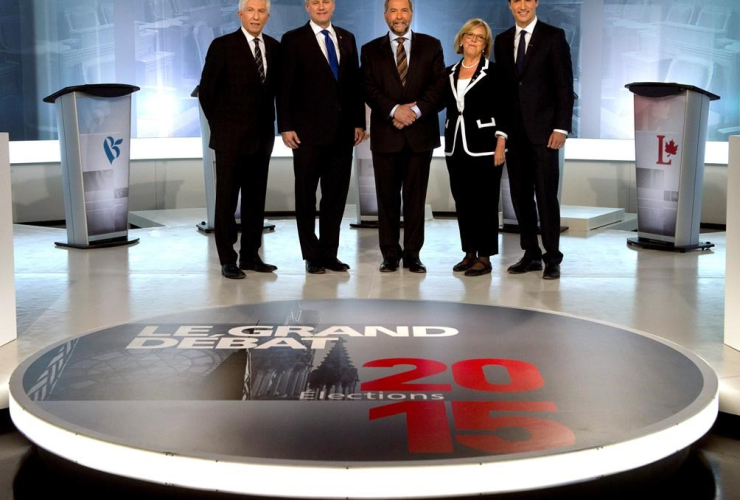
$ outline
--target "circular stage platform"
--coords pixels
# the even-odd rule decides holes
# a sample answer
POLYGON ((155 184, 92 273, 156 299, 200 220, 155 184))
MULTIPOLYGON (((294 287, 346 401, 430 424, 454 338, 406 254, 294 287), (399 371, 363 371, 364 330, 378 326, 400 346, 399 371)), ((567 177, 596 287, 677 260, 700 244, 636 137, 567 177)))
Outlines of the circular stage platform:
POLYGON ((23 363, 11 378, 11 415, 18 428, 39 446, 77 464, 117 475, 190 488, 257 495, 314 498, 443 497, 533 490, 587 481, 653 464, 686 448, 707 432, 717 415, 717 379, 710 367, 692 353, 658 338, 568 316, 526 310, 441 302, 370 300, 280 301, 276 302, 198 310, 98 331, 46 349, 23 363))

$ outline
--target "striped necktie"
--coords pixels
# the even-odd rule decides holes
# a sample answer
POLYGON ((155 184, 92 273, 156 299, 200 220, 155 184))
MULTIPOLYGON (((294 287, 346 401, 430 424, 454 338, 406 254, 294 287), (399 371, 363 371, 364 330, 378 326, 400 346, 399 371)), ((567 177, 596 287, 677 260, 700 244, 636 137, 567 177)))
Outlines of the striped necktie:
POLYGON ((254 54, 260 79, 263 84, 265 83, 266 77, 263 59, 260 47, 260 41, 258 38, 254 38, 255 52, 254 54))
POLYGON ((407 77, 408 69, 407 56, 406 51, 404 45, 405 40, 406 42, 406 37, 399 37, 395 40, 397 40, 398 44, 396 52, 396 59, 397 67, 400 79, 403 86, 405 86, 407 77))

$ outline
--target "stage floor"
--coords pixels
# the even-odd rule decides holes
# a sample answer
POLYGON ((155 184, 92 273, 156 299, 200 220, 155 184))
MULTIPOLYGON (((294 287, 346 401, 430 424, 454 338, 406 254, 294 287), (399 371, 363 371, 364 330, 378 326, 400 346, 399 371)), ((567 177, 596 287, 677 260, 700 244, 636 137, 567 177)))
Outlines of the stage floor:
POLYGON ((375 230, 351 230, 347 219, 343 225, 339 258, 353 266, 349 274, 306 275, 300 255, 294 220, 275 220, 276 232, 264 234, 263 259, 280 267, 275 275, 248 273, 247 280, 233 281, 221 278, 213 238, 197 232, 194 226, 204 217, 194 210, 191 222, 183 211, 169 214, 162 210, 158 222, 166 222, 163 227, 133 230, 131 235, 142 240, 135 246, 91 251, 72 251, 55 248, 52 242, 65 240, 64 230, 15 225, 19 341, 0 350, 0 355, 17 363, 44 347, 76 335, 146 318, 204 308, 282 300, 315 300, 340 298, 430 300, 522 308, 558 312, 644 331, 680 344, 705 359, 720 377, 720 409, 736 404, 731 383, 740 380, 740 354, 722 343, 724 284, 724 233, 713 233, 702 238, 717 244, 712 251, 678 254, 632 249, 625 244, 632 232, 604 229, 583 233, 571 231, 563 235, 562 248, 565 255, 560 282, 543 281, 538 273, 516 276, 506 274, 506 267, 520 259, 517 234, 500 235, 501 255, 493 259, 493 275, 469 279, 450 270, 461 256, 456 220, 427 221, 427 239, 421 257, 430 271, 425 276, 408 273, 381 274, 376 270, 381 259, 375 230))
POLYGON ((710 251, 678 253, 631 249, 625 241, 635 233, 604 228, 588 232, 564 232, 561 245, 565 257, 560 281, 543 281, 538 274, 508 275, 505 269, 521 257, 517 234, 500 234, 500 255, 492 259, 492 275, 470 278, 450 270, 461 257, 456 220, 440 219, 427 222, 426 241, 420 257, 429 269, 425 276, 402 271, 383 275, 377 271, 381 258, 375 229, 350 229, 348 219, 343 222, 339 257, 353 268, 346 274, 307 275, 301 258, 294 219, 274 220, 276 231, 264 234, 263 259, 280 267, 276 274, 247 273, 247 280, 227 280, 221 276, 213 236, 199 233, 194 226, 204 218, 204 211, 190 210, 191 221, 180 211, 162 211, 158 222, 177 221, 162 227, 131 230, 131 236, 141 238, 139 245, 90 251, 73 251, 56 248, 53 242, 66 240, 64 229, 15 225, 15 258, 19 340, 0 349, 0 372, 5 372, 40 349, 67 338, 103 328, 150 317, 202 308, 280 300, 355 298, 452 301, 559 312, 639 330, 670 340, 694 352, 710 364, 720 378, 720 411, 731 411, 739 398, 731 385, 740 383, 740 352, 723 344, 725 233, 710 233, 701 238, 717 245, 710 251))

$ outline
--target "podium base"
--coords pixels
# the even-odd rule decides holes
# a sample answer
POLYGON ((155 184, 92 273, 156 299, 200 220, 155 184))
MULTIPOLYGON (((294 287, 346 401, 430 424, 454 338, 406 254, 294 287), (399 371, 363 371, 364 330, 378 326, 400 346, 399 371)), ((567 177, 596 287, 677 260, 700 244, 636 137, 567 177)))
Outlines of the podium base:
MULTIPOLYGON (((519 224, 509 224, 505 223, 499 227, 499 231, 505 233, 509 233, 520 234, 519 224)), ((560 226, 560 233, 564 233, 564 232, 568 231, 569 227, 567 226, 560 226)), ((538 226, 538 234, 540 234, 540 229, 538 226)))
MULTIPOLYGON (((214 232, 214 227, 210 226, 206 221, 202 221, 202 222, 196 225, 197 230, 206 234, 210 234, 210 233, 214 232)), ((264 220, 263 227, 263 231, 270 231, 270 232, 275 230, 275 225, 268 222, 264 220)), ((237 229, 240 229, 241 225, 237 224, 237 229)))
POLYGON ((629 246, 635 246, 641 248, 684 253, 688 251, 699 250, 706 250, 715 246, 712 242, 701 242, 695 245, 679 246, 669 242, 638 237, 639 238, 629 238, 627 242, 629 246))
POLYGON ((85 245, 60 242, 55 242, 56 246, 61 248, 84 249, 88 249, 107 248, 121 246, 132 245, 139 242, 139 238, 128 239, 128 237, 122 237, 105 240, 102 240, 85 245))

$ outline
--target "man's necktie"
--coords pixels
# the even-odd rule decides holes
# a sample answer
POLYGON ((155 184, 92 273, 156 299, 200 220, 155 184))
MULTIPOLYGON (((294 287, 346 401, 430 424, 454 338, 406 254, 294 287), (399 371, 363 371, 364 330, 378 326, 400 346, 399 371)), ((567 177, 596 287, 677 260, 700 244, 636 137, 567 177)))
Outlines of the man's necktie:
POLYGON ((254 39, 255 51, 255 59, 257 66, 258 71, 261 82, 264 84, 266 80, 265 70, 262 55, 260 47, 260 40, 257 38, 254 39))
POLYGON ((339 77, 339 65, 336 52, 335 46, 331 38, 328 30, 325 29, 320 32, 324 35, 327 52, 328 59, 330 67, 335 78, 337 81, 339 77))
POLYGON ((519 75, 523 74, 525 60, 526 44, 525 37, 526 31, 522 30, 520 33, 520 37, 517 52, 516 66, 519 75))
POLYGON ((405 86, 407 77, 408 69, 407 56, 404 44, 406 37, 398 37, 397 40, 398 44, 396 52, 396 59, 397 67, 400 79, 403 86, 405 86))

